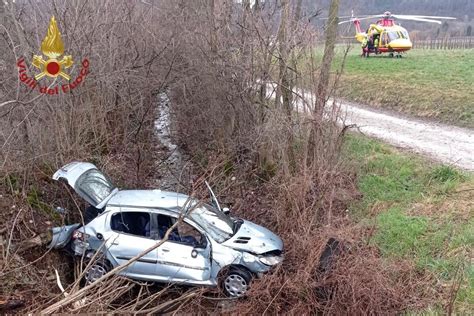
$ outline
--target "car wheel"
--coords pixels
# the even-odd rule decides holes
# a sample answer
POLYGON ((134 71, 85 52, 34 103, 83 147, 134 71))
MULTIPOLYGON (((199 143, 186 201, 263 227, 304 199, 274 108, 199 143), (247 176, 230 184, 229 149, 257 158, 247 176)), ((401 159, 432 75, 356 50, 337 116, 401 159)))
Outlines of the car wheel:
POLYGON ((84 275, 85 284, 88 285, 94 282, 111 270, 111 267, 109 263, 105 260, 101 259, 97 259, 89 265, 89 266, 85 272, 84 275))
POLYGON ((252 277, 248 272, 242 269, 236 268, 231 268, 223 277, 221 283, 221 287, 225 295, 232 297, 242 297, 246 293, 249 288, 250 282, 252 277))

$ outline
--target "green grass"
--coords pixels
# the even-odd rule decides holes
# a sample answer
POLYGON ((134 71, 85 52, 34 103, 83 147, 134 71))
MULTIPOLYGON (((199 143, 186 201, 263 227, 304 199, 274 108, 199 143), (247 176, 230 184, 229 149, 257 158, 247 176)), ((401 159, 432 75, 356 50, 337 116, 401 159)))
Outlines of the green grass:
POLYGON ((416 156, 400 152, 377 141, 356 135, 348 135, 344 149, 348 163, 356 170, 359 189, 363 195, 362 199, 351 206, 352 215, 362 223, 376 226, 376 232, 371 241, 387 259, 405 259, 412 260, 420 271, 428 271, 437 277, 439 283, 449 286, 461 271, 464 281, 458 294, 456 303, 457 309, 461 312, 474 308, 474 266, 470 258, 474 249, 474 176, 465 174, 451 167, 429 163, 416 156))
MULTIPOLYGON (((388 57, 384 55, 366 59, 359 56, 361 50, 355 45, 347 57, 344 70, 337 94, 346 99, 362 103, 394 110, 425 118, 430 118, 447 123, 461 126, 474 127, 474 49, 458 50, 411 50, 401 59, 388 57)), ((338 46, 334 66, 340 68, 342 48, 338 46)), ((318 49, 317 54, 321 54, 318 49)))

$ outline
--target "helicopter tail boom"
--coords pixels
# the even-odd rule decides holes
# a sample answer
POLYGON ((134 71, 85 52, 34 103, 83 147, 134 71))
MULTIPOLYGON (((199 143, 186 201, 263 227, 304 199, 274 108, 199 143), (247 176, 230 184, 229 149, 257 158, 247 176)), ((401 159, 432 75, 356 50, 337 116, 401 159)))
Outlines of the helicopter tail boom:
POLYGON ((356 19, 355 18, 353 22, 356 30, 356 33, 362 33, 360 22, 360 20, 356 19))
POLYGON ((360 20, 356 19, 353 19, 353 22, 356 30, 356 34, 355 37, 357 41, 362 42, 363 42, 364 38, 366 38, 366 33, 362 31, 360 23, 360 20))

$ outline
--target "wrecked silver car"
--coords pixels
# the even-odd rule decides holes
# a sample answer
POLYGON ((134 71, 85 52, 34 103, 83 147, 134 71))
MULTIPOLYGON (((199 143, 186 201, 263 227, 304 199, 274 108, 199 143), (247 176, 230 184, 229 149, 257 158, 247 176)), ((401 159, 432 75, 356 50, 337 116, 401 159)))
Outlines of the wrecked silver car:
POLYGON ((174 225, 167 240, 157 248, 139 258, 119 274, 134 279, 158 282, 206 286, 219 286, 227 296, 240 297, 246 293, 252 278, 260 276, 282 261, 283 244, 281 239, 269 230, 251 222, 229 216, 227 209, 222 210, 211 189, 212 205, 198 202, 183 194, 158 190, 120 190, 114 187, 109 179, 92 164, 83 162, 73 162, 58 170, 52 177, 56 180, 64 180, 83 198, 90 204, 95 213, 90 217, 90 210, 85 215, 85 225, 78 224, 53 228, 53 239, 49 247, 56 249, 70 247, 74 255, 87 258, 93 258, 96 252, 101 252, 103 260, 93 260, 84 275, 85 282, 92 283, 113 268, 123 264, 152 246, 164 238, 166 232, 174 225))

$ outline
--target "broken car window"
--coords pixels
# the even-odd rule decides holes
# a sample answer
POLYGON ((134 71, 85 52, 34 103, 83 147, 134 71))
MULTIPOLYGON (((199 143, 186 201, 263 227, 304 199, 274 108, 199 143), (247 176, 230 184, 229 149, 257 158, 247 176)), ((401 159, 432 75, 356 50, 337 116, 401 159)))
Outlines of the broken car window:
POLYGON ((215 240, 220 243, 221 243, 230 238, 233 234, 233 228, 234 224, 230 217, 210 205, 205 204, 195 208, 190 212, 189 217, 201 227, 215 240))
POLYGON ((177 229, 181 239, 181 242, 188 244, 194 247, 201 244, 203 238, 200 232, 190 225, 182 221, 177 224, 177 229))
POLYGON ((150 237, 151 223, 150 218, 150 214, 146 212, 120 212, 113 215, 111 219, 111 229, 117 232, 121 232, 138 236, 145 237, 150 237))
MULTIPOLYGON (((171 241, 182 243, 195 247, 201 244, 203 238, 200 232, 187 223, 181 221, 177 225, 169 234, 168 240, 171 241)), ((175 223, 176 219, 166 215, 159 214, 157 215, 158 227, 158 231, 160 239, 163 239, 168 229, 175 223)))
POLYGON ((109 196, 114 189, 114 187, 111 182, 106 176, 96 169, 91 169, 82 174, 77 181, 76 186, 76 190, 79 190, 84 196, 87 201, 94 206, 96 206, 102 202, 105 198, 109 196))

